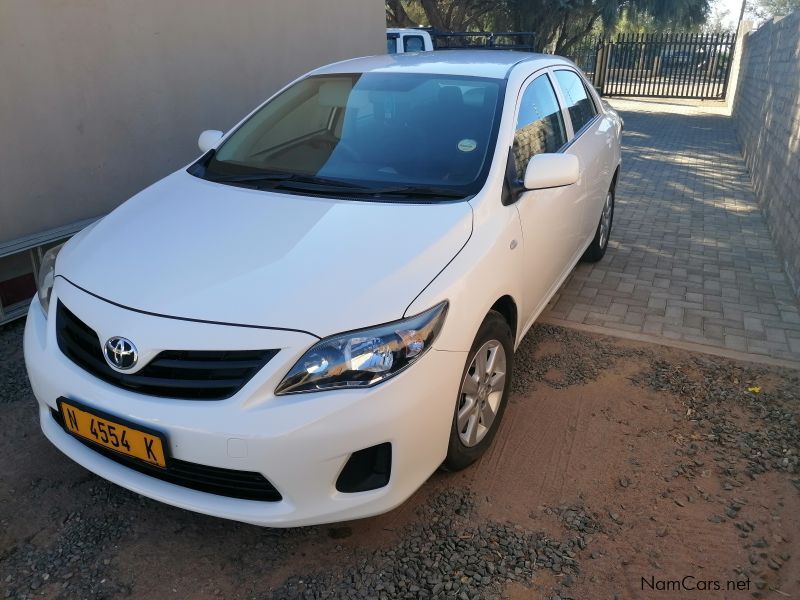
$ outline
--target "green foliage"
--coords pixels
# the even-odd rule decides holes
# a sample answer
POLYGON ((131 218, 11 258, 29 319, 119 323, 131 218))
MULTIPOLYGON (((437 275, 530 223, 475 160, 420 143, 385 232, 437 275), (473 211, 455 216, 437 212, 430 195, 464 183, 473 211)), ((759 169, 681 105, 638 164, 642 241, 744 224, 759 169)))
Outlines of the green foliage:
MULTIPOLYGON (((709 0, 386 0, 387 20, 390 26, 405 26, 424 25, 447 31, 508 30, 535 32, 538 47, 563 54, 590 35, 600 33, 610 35, 618 31, 646 31, 695 30, 705 22, 709 9, 709 0)), ((773 2, 800 2, 800 0, 763 0, 773 2)))
POLYGON ((800 10, 800 0, 755 0, 751 0, 748 4, 748 8, 758 17, 764 19, 768 18, 785 16, 796 10, 800 10))
POLYGON ((731 31, 730 20, 731 22, 731 11, 722 6, 717 5, 707 18, 702 30, 707 33, 726 33, 731 31))

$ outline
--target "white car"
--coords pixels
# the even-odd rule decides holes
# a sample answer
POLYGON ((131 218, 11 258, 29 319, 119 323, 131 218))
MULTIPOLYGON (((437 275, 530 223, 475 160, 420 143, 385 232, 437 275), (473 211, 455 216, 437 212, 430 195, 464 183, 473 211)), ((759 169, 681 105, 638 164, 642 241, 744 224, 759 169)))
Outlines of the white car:
POLYGON ((609 241, 620 158, 621 119, 598 96, 571 61, 552 56, 510 52, 460 51, 360 58, 318 68, 284 88, 227 133, 203 132, 203 157, 146 189, 45 257, 25 330, 25 357, 45 436, 66 455, 98 475, 145 496, 202 513, 266 526, 293 526, 354 519, 388 511, 408 498, 437 468, 460 469, 475 461, 493 441, 506 406, 516 346, 579 259, 600 260, 609 241))

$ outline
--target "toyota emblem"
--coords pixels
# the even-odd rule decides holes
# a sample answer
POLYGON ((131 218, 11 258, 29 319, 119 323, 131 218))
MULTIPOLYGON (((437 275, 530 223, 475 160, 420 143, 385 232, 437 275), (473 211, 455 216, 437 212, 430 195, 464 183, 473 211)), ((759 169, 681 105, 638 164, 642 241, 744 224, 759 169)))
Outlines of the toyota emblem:
POLYGON ((108 339, 104 346, 104 355, 107 362, 114 369, 123 371, 128 370, 134 367, 138 360, 138 355, 136 347, 131 341, 123 337, 116 336, 108 339))

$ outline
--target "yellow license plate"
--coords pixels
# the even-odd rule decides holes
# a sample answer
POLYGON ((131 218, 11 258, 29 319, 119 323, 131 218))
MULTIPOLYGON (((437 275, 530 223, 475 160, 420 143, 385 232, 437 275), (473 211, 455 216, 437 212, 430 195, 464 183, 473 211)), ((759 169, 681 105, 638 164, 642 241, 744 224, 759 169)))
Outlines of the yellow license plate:
POLYGON ((84 439, 109 449, 163 468, 167 467, 163 441, 160 435, 122 424, 114 418, 108 418, 89 411, 70 402, 59 400, 58 405, 66 427, 71 433, 84 439))

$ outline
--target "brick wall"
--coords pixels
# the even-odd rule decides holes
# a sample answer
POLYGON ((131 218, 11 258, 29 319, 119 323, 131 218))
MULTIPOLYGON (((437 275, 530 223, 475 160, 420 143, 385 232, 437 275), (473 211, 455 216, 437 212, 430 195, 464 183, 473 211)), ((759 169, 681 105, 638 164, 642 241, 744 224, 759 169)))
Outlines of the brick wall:
POLYGON ((738 139, 753 181, 757 196, 795 291, 800 297, 800 10, 788 16, 769 22, 743 39, 740 68, 733 106, 733 117, 738 139))

